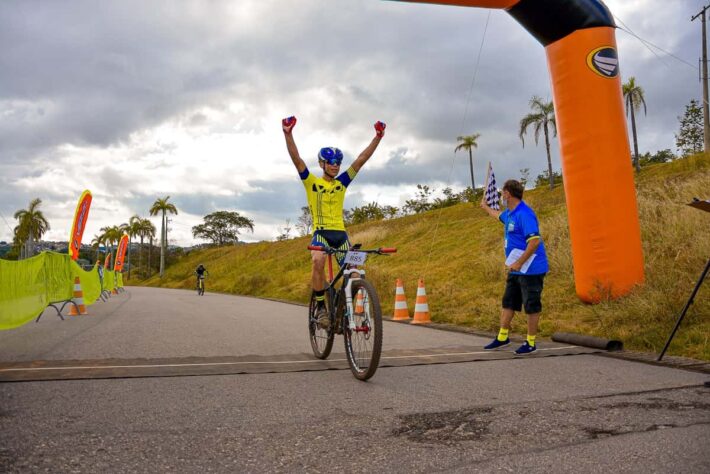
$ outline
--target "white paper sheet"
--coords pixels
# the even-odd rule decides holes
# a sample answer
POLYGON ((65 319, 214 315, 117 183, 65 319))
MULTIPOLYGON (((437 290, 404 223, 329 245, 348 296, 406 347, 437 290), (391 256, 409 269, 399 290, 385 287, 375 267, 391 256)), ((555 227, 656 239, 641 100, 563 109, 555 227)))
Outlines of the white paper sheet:
MULTIPOLYGON (((523 255, 524 251, 519 249, 513 249, 508 256, 505 263, 506 266, 510 266, 514 263, 523 255)), ((526 273, 534 259, 536 255, 534 253, 525 261, 520 270, 521 273, 526 273)))

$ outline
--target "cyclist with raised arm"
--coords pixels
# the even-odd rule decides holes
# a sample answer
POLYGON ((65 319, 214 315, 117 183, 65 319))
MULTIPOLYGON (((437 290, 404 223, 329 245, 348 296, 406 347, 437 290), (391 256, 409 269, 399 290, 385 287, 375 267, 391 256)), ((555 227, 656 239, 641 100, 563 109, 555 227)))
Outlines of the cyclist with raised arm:
MULTIPOLYGON (((359 171, 375 152, 384 134, 386 125, 378 120, 374 126, 376 133, 369 145, 364 149, 346 171, 339 173, 343 158, 342 150, 334 147, 323 147, 318 154, 318 162, 323 174, 320 178, 312 174, 299 154, 292 132, 297 120, 293 116, 281 120, 288 152, 299 174, 305 189, 313 222, 313 236, 311 245, 322 247, 326 245, 332 248, 347 250, 350 245, 343 221, 343 210, 345 194, 348 187, 359 171)), ((325 307, 325 293, 326 281, 324 272, 326 257, 324 252, 312 251, 312 276, 311 281, 317 304, 317 318, 321 326, 327 326, 329 322, 327 311, 325 307)))

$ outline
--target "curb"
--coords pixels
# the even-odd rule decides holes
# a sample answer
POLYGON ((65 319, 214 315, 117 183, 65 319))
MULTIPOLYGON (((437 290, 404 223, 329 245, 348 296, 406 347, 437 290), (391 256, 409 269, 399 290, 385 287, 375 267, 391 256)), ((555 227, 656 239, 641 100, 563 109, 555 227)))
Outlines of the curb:
MULTIPOLYGON (((615 350, 611 351, 595 353, 590 355, 612 358, 654 365, 703 373, 710 374, 710 362, 688 358, 665 355, 661 362, 656 360, 658 355, 654 353, 640 352, 621 350, 615 350)), ((495 337, 496 333, 480 331, 471 328, 463 327, 442 323, 431 323, 426 325, 419 325, 413 327, 421 327, 445 331, 462 333, 484 337, 495 337)), ((410 325, 408 321, 395 321, 389 318, 383 318, 384 321, 389 321, 394 323, 410 325)), ((511 341, 521 342, 525 339, 522 337, 510 336, 511 341)), ((554 340, 549 338, 545 338, 545 340, 554 340)))

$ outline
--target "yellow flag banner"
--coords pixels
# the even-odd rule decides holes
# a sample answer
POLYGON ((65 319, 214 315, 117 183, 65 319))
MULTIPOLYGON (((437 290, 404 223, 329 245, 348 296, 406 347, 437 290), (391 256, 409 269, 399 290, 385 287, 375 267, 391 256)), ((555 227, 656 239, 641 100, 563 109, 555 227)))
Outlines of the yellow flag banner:
POLYGON ((116 255, 115 261, 114 270, 119 272, 123 270, 124 262, 125 257, 128 245, 129 236, 125 233, 121 238, 119 244, 116 255))
POLYGON ((92 199, 92 195, 89 190, 85 190, 82 194, 78 202, 69 239, 68 253, 75 262, 78 258, 84 231, 87 222, 92 199))

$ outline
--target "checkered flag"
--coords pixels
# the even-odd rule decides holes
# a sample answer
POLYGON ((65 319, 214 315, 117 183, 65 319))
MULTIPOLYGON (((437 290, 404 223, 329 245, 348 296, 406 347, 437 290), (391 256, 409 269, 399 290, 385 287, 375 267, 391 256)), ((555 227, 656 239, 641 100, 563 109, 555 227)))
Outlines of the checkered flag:
POLYGON ((487 178, 486 179, 486 185, 484 188, 484 192, 485 200, 488 206, 495 210, 500 210, 499 200, 499 196, 496 184, 495 176, 493 172, 491 163, 489 162, 487 178))

